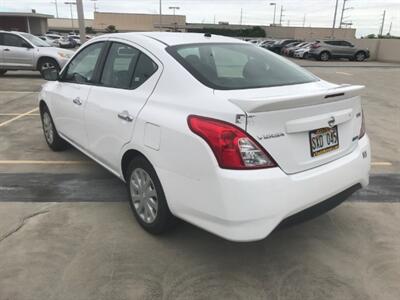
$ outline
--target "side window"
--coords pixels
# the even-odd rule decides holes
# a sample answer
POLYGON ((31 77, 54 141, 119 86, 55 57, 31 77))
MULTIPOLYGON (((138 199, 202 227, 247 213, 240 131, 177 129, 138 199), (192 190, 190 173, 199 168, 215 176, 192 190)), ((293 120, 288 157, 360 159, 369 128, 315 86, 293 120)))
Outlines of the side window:
POLYGON ((135 69, 135 66, 139 56, 140 51, 132 47, 123 44, 117 43, 113 43, 109 51, 105 65, 102 74, 101 78, 100 83, 105 86, 111 87, 128 89, 130 86, 132 75, 135 69))
POLYGON ((90 45, 84 49, 78 54, 73 59, 69 64, 65 74, 63 77, 64 81, 72 82, 77 83, 90 83, 93 77, 95 68, 104 44, 104 42, 101 42, 90 45))
POLYGON ((16 35, 10 34, 4 34, 3 39, 3 44, 4 46, 17 47, 23 47, 24 44, 27 44, 22 38, 16 35))
POLYGON ((352 44, 346 41, 341 41, 341 45, 343 46, 350 47, 352 46, 352 44))
POLYGON ((158 68, 158 65, 151 60, 148 56, 143 53, 141 53, 136 66, 131 86, 134 89, 138 87, 142 84, 156 72, 158 68))

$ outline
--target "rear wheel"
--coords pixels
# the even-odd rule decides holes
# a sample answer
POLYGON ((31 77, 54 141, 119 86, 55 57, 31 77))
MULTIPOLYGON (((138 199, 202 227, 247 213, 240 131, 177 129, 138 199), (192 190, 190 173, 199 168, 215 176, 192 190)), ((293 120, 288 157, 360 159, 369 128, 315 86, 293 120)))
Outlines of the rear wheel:
POLYGON ((366 55, 365 52, 361 51, 357 53, 356 52, 355 59, 357 61, 364 61, 366 59, 366 55))
POLYGON ((0 76, 4 75, 7 71, 8 70, 1 69, 0 72, 0 76))
POLYGON ((134 215, 139 224, 148 232, 152 234, 161 234, 170 230, 176 222, 176 218, 172 214, 169 209, 164 192, 156 172, 151 164, 142 156, 138 156, 131 161, 129 165, 126 180, 130 198, 130 205, 134 215))
POLYGON ((330 59, 330 55, 329 52, 325 51, 321 52, 319 56, 319 60, 324 61, 328 61, 330 59))
POLYGON ((51 116, 49 111, 46 107, 41 110, 41 117, 44 136, 47 143, 50 148, 54 151, 62 151, 68 148, 68 143, 63 139, 58 134, 51 116))
POLYGON ((58 72, 60 69, 59 65, 54 59, 50 58, 42 58, 39 63, 38 68, 42 76, 43 76, 43 72, 47 69, 53 69, 53 68, 57 70, 58 72))

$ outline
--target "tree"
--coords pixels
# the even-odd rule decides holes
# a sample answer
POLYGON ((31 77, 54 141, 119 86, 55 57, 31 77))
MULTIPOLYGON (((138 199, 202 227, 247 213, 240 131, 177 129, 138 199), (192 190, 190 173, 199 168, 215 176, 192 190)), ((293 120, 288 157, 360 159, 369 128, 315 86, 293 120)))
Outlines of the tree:
POLYGON ((108 25, 105 30, 107 33, 115 33, 119 31, 117 30, 115 25, 108 25))
POLYGON ((85 28, 85 32, 88 34, 94 34, 95 33, 94 29, 90 26, 88 26, 85 28))

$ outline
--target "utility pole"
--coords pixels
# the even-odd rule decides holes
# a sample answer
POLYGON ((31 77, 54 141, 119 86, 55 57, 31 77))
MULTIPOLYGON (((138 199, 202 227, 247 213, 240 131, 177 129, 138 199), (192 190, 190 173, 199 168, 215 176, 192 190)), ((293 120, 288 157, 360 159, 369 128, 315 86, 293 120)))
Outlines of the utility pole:
POLYGON ((283 16, 283 12, 286 10, 284 10, 282 4, 281 7, 280 15, 280 19, 279 23, 281 27, 282 25, 282 19, 284 15, 283 16))
POLYGON ((59 18, 58 9, 58 4, 57 0, 53 0, 55 1, 51 2, 55 4, 56 14, 56 18, 59 18))
POLYGON ((161 32, 162 24, 162 0, 159 0, 159 28, 161 32))
POLYGON ((275 25, 276 11, 276 3, 275 2, 271 2, 270 5, 273 6, 274 6, 274 12, 273 21, 273 25, 275 25))
POLYGON ((242 25, 243 19, 243 10, 241 7, 240 16, 240 25, 242 25))
POLYGON ((379 33, 379 36, 382 36, 384 27, 386 12, 386 10, 384 10, 382 18, 381 25, 379 33))
POLYGON ((80 36, 81 45, 82 44, 86 42, 86 40, 85 24, 84 19, 84 13, 82 0, 76 0, 77 11, 78 19, 78 24, 80 36))
POLYGON ((343 5, 341 15, 340 21, 339 28, 342 28, 342 25, 352 25, 352 22, 344 22, 344 13, 346 10, 350 10, 354 8, 352 7, 348 7, 347 9, 346 4, 347 2, 351 0, 343 0, 343 5))
POLYGON ((334 14, 333 24, 331 33, 331 37, 333 40, 334 36, 334 31, 336 23, 336 16, 337 16, 338 2, 340 1, 336 0, 336 2, 334 14))
POLYGON ((390 36, 391 35, 392 25, 392 21, 391 21, 388 33, 387 35, 390 36))
POLYGON ((64 2, 64 4, 66 4, 70 6, 70 11, 71 21, 72 31, 74 31, 74 28, 73 15, 72 5, 76 5, 76 2, 64 2))
POLYGON ((303 27, 305 27, 306 19, 306 14, 304 14, 303 21, 303 27))
POLYGON ((168 8, 172 10, 173 10, 174 22, 174 30, 176 33, 177 29, 176 14, 176 10, 178 10, 181 8, 177 6, 172 6, 168 8))

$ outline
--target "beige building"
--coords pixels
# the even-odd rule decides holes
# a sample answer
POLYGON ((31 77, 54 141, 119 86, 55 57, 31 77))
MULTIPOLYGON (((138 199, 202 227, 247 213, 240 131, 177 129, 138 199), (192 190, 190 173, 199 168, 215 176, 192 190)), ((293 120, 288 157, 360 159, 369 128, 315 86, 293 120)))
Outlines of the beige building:
MULTIPOLYGON (((160 16, 157 14, 142 14, 120 13, 115 13, 97 12, 94 14, 93 27, 96 31, 104 31, 105 28, 110 25, 114 25, 118 31, 122 32, 127 31, 154 31, 159 30, 160 24, 160 16)), ((175 28, 183 28, 186 24, 186 16, 182 15, 162 15, 161 22, 161 27, 163 31, 172 30, 175 28)))
MULTIPOLYGON (((60 32, 78 31, 79 29, 78 21, 77 19, 63 18, 55 18, 53 19, 49 19, 48 22, 48 26, 50 30, 60 32)), ((92 27, 93 20, 91 19, 85 19, 85 27, 92 27)))

